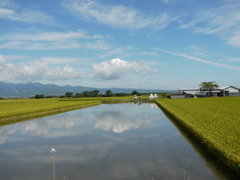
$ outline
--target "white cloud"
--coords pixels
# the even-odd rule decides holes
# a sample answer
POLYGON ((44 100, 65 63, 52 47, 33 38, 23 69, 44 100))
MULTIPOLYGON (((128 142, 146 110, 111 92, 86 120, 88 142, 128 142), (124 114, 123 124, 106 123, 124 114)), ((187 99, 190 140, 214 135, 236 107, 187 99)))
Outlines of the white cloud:
POLYGON ((131 50, 134 48, 131 46, 126 46, 124 47, 120 47, 113 49, 112 49, 105 53, 99 54, 99 57, 102 58, 106 58, 114 55, 115 56, 123 54, 123 53, 126 54, 126 51, 131 50))
POLYGON ((7 34, 0 36, 0 41, 2 41, 1 45, 0 43, 0 48, 9 49, 15 49, 34 50, 38 50, 61 49, 88 49, 105 50, 111 48, 111 44, 110 46, 104 39, 108 36, 103 36, 96 34, 90 35, 86 32, 82 30, 77 30, 79 31, 57 32, 52 32, 30 33, 23 33, 11 34, 7 34))
POLYGON ((77 31, 59 32, 47 32, 33 33, 23 34, 25 33, 11 34, 4 35, 0 37, 0 40, 6 40, 23 41, 67 41, 71 39, 103 39, 104 37, 100 35, 96 34, 92 35, 87 35, 89 34, 85 31, 83 30, 79 30, 77 31))
POLYGON ((191 54, 195 56, 206 56, 208 52, 208 50, 197 45, 193 45, 188 48, 192 50, 191 54))
POLYGON ((13 79, 12 77, 12 73, 14 68, 12 64, 6 63, 5 58, 3 55, 0 55, 0 81, 8 81, 13 79))
POLYGON ((135 62, 131 62, 122 60, 118 58, 107 61, 104 61, 98 64, 94 64, 93 66, 94 74, 95 78, 100 79, 116 79, 121 78, 121 77, 133 72, 141 72, 145 73, 150 72, 154 72, 157 70, 154 70, 149 66, 135 62))
POLYGON ((0 3, 0 19, 5 19, 15 21, 19 21, 27 23, 38 23, 47 24, 51 25, 56 23, 55 22, 53 18, 41 12, 33 11, 25 9, 23 10, 14 9, 6 8, 6 4, 2 3, 1 5, 0 3))
POLYGON ((8 72, 13 74, 14 78, 16 78, 21 81, 25 81, 30 82, 38 79, 42 79, 44 74, 44 73, 48 71, 48 65, 45 63, 37 61, 32 61, 28 63, 20 63, 17 65, 13 66, 13 72, 8 72))
POLYGON ((161 51, 167 53, 171 55, 183 57, 187 59, 188 59, 199 62, 212 65, 214 66, 223 68, 237 71, 240 71, 240 67, 236 66, 233 66, 229 65, 216 62, 203 59, 199 58, 184 54, 175 52, 168 51, 161 49, 161 51))
POLYGON ((102 50, 107 50, 111 48, 112 46, 106 42, 102 41, 83 42, 72 41, 60 42, 37 42, 19 41, 13 41, 9 42, 5 42, 7 43, 0 44, 0 48, 5 49, 10 49, 29 50, 52 50, 71 49, 83 49, 102 50))
POLYGON ((186 28, 193 28, 195 32, 206 34, 216 34, 227 41, 227 43, 231 45, 236 47, 240 47, 240 42, 239 44, 240 36, 240 13, 239 8, 240 10, 240 5, 239 1, 230 1, 222 3, 220 2, 218 6, 214 6, 213 8, 209 9, 209 8, 197 10, 193 14, 192 13, 190 18, 193 19, 186 23, 182 22, 186 20, 181 20, 181 28, 185 29, 186 28))
POLYGON ((188 23, 182 25, 181 27, 183 28, 187 28, 191 27, 195 29, 198 33, 199 32, 207 34, 215 33, 219 33, 233 29, 238 29, 239 25, 240 17, 240 11, 239 13, 240 3, 236 3, 232 2, 234 3, 229 3, 228 5, 218 6, 213 7, 215 8, 209 9, 202 10, 204 9, 202 9, 194 15, 193 16, 194 19, 192 20, 188 23))
POLYGON ((225 61, 234 62, 240 62, 240 58, 231 58, 225 61))
POLYGON ((228 39, 228 44, 232 45, 232 46, 240 48, 240 29, 239 32, 236 32, 231 35, 228 39))
POLYGON ((0 8, 0 17, 9 16, 13 15, 14 13, 14 11, 9 9, 0 8))
POLYGON ((161 29, 165 27, 169 24, 170 19, 167 13, 163 13, 158 15, 157 17, 148 17, 141 14, 138 10, 120 5, 118 5, 112 6, 114 5, 100 4, 99 2, 92 0, 85 0, 81 1, 77 0, 65 0, 63 4, 63 6, 67 8, 73 13, 80 18, 82 18, 88 21, 96 22, 107 25, 107 26, 114 27, 122 29, 139 29, 147 27, 152 27, 156 29, 161 29))
POLYGON ((73 68, 69 66, 63 66, 65 67, 58 66, 54 68, 50 71, 45 72, 44 77, 45 77, 50 80, 55 80, 62 79, 60 80, 75 79, 79 79, 83 77, 84 75, 84 73, 80 72, 75 72, 77 71, 73 68))
POLYGON ((30 61, 26 63, 13 64, 9 63, 6 62, 6 58, 4 56, 0 55, 0 81, 4 81, 5 82, 10 81, 14 81, 29 82, 43 80, 58 80, 75 79, 79 79, 83 77, 85 75, 82 71, 74 69, 74 68, 67 65, 63 66, 53 66, 55 67, 49 66, 50 65, 45 62, 41 61, 30 61))
POLYGON ((148 55, 153 56, 158 54, 155 52, 147 52, 145 51, 139 54, 144 55, 148 55))
POLYGON ((88 59, 75 58, 71 57, 70 58, 68 57, 42 57, 44 58, 40 58, 39 60, 48 64, 56 65, 57 63, 57 65, 64 64, 70 64, 79 63, 79 61, 88 61, 88 59))

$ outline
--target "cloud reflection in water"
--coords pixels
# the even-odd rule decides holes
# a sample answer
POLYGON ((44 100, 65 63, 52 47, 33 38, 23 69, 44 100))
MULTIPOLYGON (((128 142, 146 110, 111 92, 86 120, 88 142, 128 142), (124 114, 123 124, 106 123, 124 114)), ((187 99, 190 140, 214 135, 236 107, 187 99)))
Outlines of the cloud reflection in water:
POLYGON ((74 135, 74 131, 66 131, 66 129, 70 130, 72 128, 77 125, 79 125, 85 122, 86 118, 80 114, 72 115, 68 113, 64 114, 52 116, 51 116, 34 120, 32 120, 20 123, 1 127, 0 130, 0 144, 1 144, 5 143, 10 135, 14 134, 18 134, 34 136, 39 136, 48 138, 51 137, 61 137, 67 136, 74 135))
POLYGON ((122 132, 127 130, 134 129, 138 128, 145 127, 153 121, 153 118, 146 115, 144 117, 143 115, 134 117, 134 118, 129 115, 125 113, 114 111, 103 111, 105 112, 100 112, 95 114, 95 128, 104 129, 102 130, 111 131, 117 133, 122 133, 122 132))
POLYGON ((82 110, 78 110, 73 113, 66 113, 33 120, 11 125, 0 127, 0 145, 6 142, 9 136, 13 135, 18 133, 23 135, 38 136, 48 138, 73 136, 79 134, 79 132, 72 129, 80 126, 84 124, 90 124, 90 120, 93 127, 104 130, 110 132, 121 133, 128 130, 147 127, 153 120, 158 118, 148 114, 143 114, 136 112, 132 111, 132 113, 127 113, 114 110, 102 111, 98 111, 91 114, 84 115, 82 110))

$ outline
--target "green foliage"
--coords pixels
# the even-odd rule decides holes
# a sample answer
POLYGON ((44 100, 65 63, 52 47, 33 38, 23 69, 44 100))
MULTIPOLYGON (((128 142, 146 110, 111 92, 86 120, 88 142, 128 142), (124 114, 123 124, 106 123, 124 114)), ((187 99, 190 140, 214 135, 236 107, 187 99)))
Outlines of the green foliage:
POLYGON ((72 97, 73 95, 73 93, 71 92, 66 92, 65 95, 67 97, 72 97))
POLYGON ((136 91, 132 91, 132 95, 142 96, 140 95, 142 94, 136 91))
POLYGON ((201 82, 200 85, 199 85, 202 90, 208 90, 209 91, 209 95, 211 96, 211 92, 214 88, 215 89, 219 87, 217 83, 214 81, 210 81, 208 82, 201 82))
POLYGON ((119 97, 123 97, 129 95, 125 93, 115 93, 114 96, 119 97))
POLYGON ((93 97, 95 97, 99 96, 99 90, 93 90, 91 93, 93 97))
POLYGON ((36 94, 35 97, 37 99, 45 98, 44 97, 44 95, 40 94, 36 94))
POLYGON ((163 92, 162 93, 158 93, 159 98, 168 98, 166 97, 170 94, 169 93, 163 92))
POLYGON ((81 93, 76 93, 75 97, 77 98, 82 97, 98 97, 99 95, 99 90, 95 90, 91 91, 85 91, 81 93))
POLYGON ((109 97, 113 96, 113 94, 111 90, 107 90, 106 92, 106 96, 109 97))
POLYGON ((208 90, 213 89, 214 89, 219 87, 217 83, 214 81, 211 81, 207 82, 201 82, 200 84, 200 88, 205 89, 210 89, 208 90))
POLYGON ((239 141, 240 133, 240 97, 226 97, 222 98, 209 98, 187 99, 164 99, 157 100, 155 101, 174 117, 185 127, 191 132, 211 151, 224 163, 232 169, 240 174, 240 170, 237 165, 240 164, 240 145, 239 141))
POLYGON ((77 98, 84 97, 82 93, 76 93, 74 97, 77 98))

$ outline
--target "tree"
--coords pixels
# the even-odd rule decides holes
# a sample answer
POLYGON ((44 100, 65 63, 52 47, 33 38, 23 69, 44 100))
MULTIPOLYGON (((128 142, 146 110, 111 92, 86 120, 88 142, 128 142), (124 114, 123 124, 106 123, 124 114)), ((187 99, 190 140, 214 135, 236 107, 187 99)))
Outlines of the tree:
POLYGON ((38 99, 44 98, 44 95, 42 94, 37 94, 36 93, 35 98, 38 99))
POLYGON ((109 97, 113 96, 113 92, 112 94, 111 90, 107 90, 106 92, 106 96, 109 97))
POLYGON ((71 92, 66 92, 65 95, 67 97, 72 97, 73 95, 73 93, 71 92))
POLYGON ((76 93, 75 96, 75 98, 83 97, 83 94, 81 93, 76 93))
POLYGON ((132 95, 135 95, 140 96, 142 94, 136 91, 132 91, 132 95))
POLYGON ((201 82, 200 85, 200 89, 203 90, 208 90, 209 92, 209 96, 210 96, 213 94, 211 93, 213 89, 215 89, 219 87, 217 83, 214 81, 210 81, 208 82, 201 82))
POLYGON ((83 94, 83 97, 90 97, 90 92, 89 91, 85 91, 81 94, 83 94))
POLYGON ((99 95, 99 90, 94 90, 93 93, 94 97, 100 96, 99 95))

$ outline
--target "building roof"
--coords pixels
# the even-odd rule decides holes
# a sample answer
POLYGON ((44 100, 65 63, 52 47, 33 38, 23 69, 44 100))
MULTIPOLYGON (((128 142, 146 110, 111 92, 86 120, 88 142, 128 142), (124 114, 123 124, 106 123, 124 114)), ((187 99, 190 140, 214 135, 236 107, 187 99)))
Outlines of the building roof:
POLYGON ((219 88, 220 90, 224 90, 231 87, 232 88, 239 90, 239 88, 232 86, 224 86, 219 88))
POLYGON ((179 91, 199 91, 199 88, 179 88, 179 91))
MULTIPOLYGON (((182 91, 197 91, 202 90, 203 91, 208 89, 194 88, 180 88, 177 90, 182 91)), ((239 90, 239 88, 232 86, 224 86, 220 87, 212 90, 224 90, 231 87, 232 88, 239 90)))

